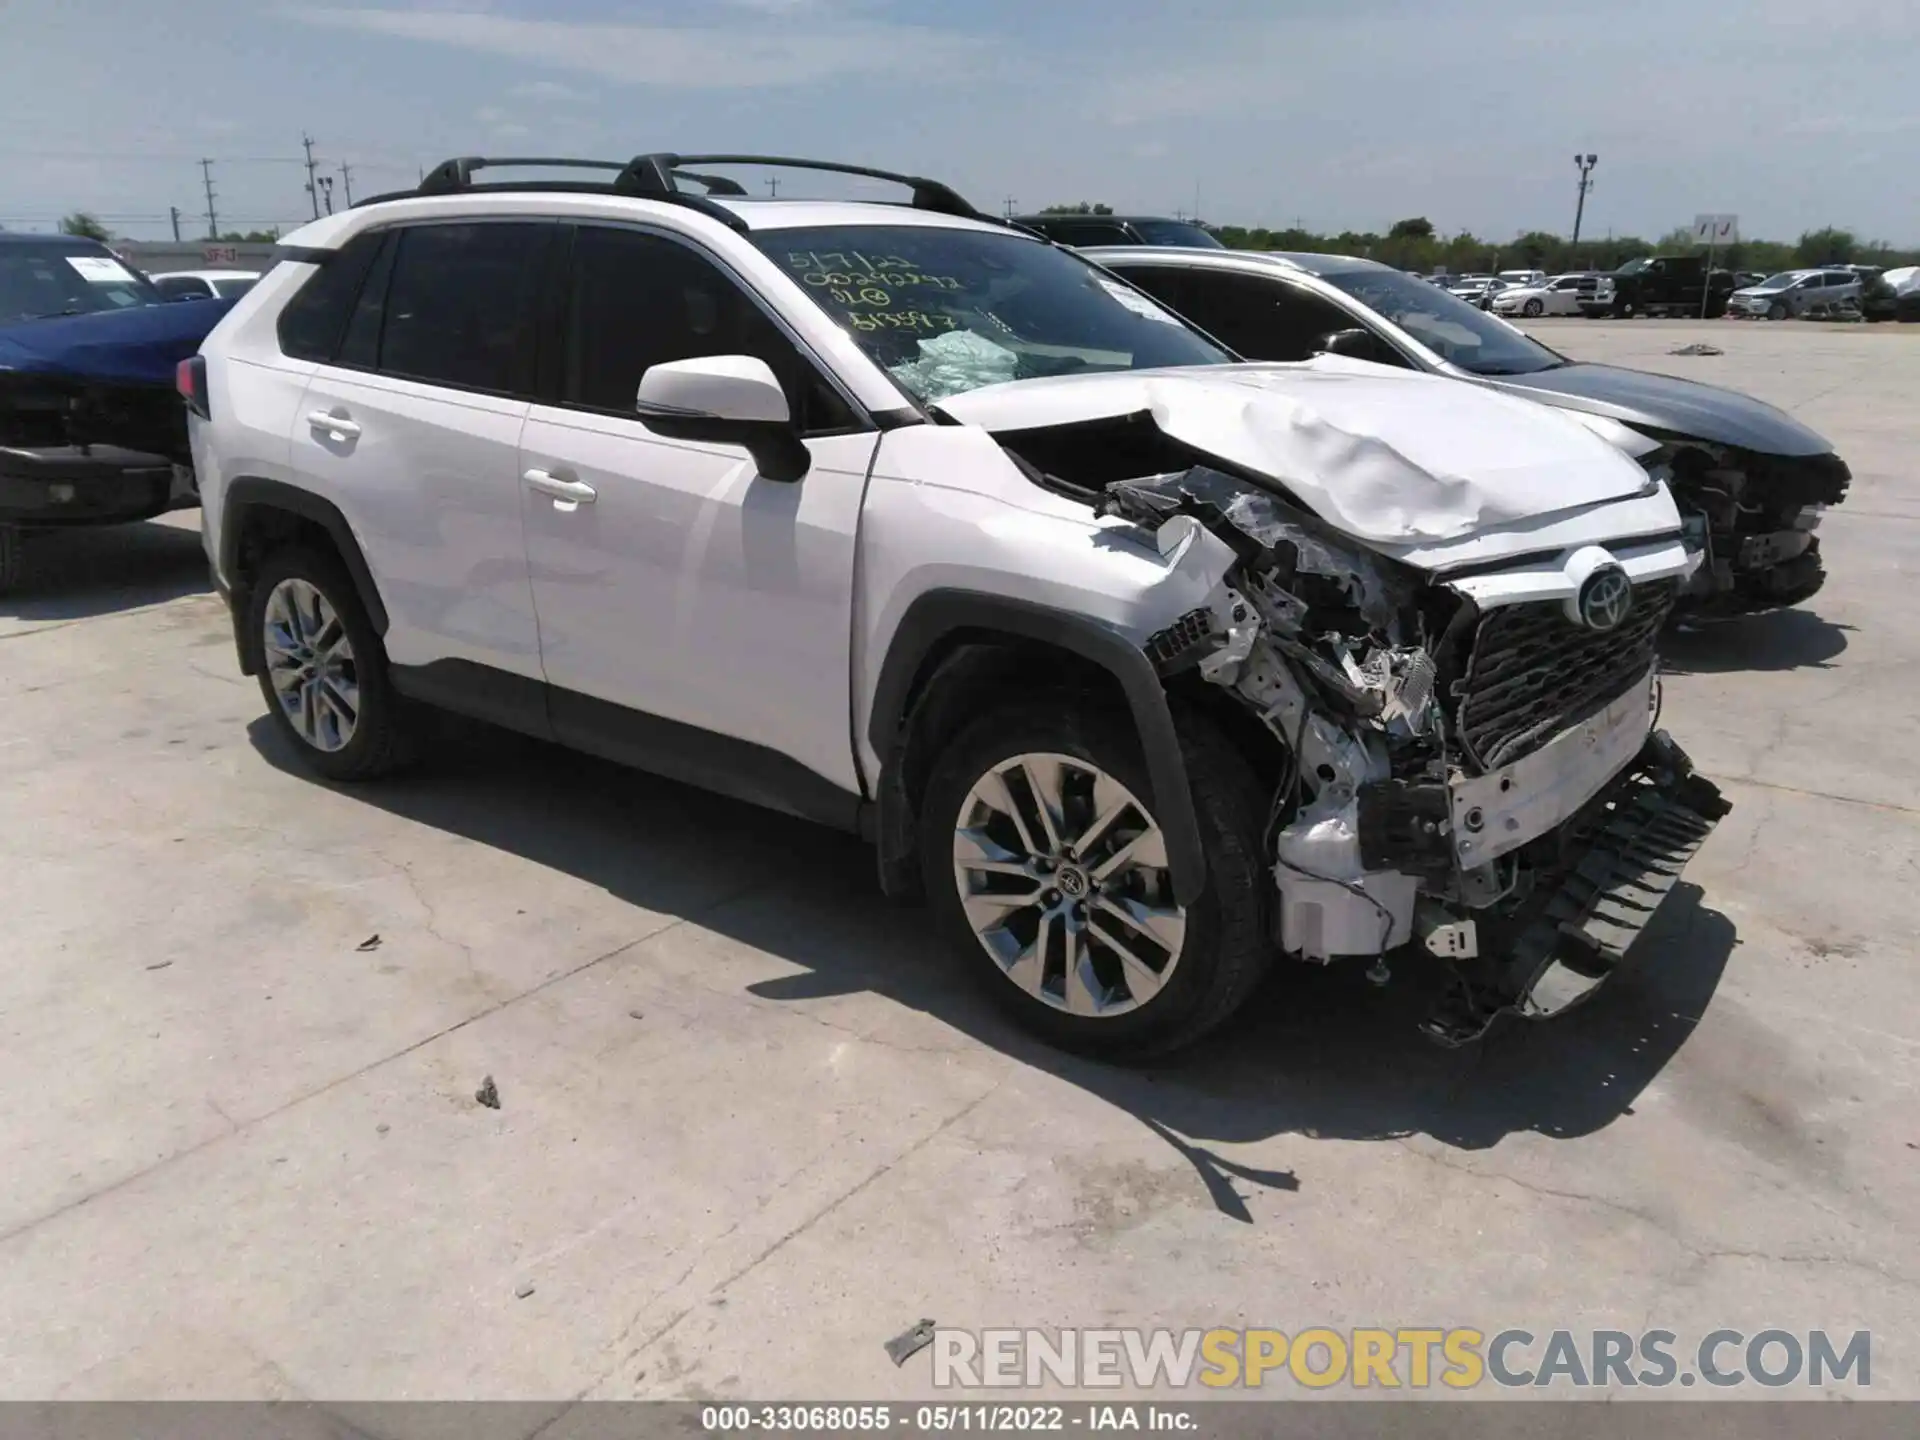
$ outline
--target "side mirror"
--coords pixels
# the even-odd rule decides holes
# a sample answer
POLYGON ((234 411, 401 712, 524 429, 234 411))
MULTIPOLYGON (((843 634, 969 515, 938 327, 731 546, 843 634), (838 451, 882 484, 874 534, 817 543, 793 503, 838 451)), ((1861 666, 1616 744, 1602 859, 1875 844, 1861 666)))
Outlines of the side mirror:
POLYGON ((1378 362, 1380 358, 1378 341, 1371 331, 1361 328, 1350 328, 1332 332, 1323 336, 1318 343, 1318 352, 1339 355, 1360 360, 1378 362))
POLYGON ((648 367, 641 378, 635 412, 650 431, 671 438, 741 445, 749 451, 763 477, 787 483, 800 481, 810 469, 811 455, 795 431, 785 393, 765 360, 745 355, 724 355, 669 362, 648 367))

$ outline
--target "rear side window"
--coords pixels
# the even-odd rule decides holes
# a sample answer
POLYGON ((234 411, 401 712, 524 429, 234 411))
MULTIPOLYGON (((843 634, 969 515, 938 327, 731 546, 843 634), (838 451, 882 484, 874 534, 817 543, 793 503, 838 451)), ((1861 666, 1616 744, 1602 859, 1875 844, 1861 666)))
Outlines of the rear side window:
POLYGON ((544 248, 555 228, 544 224, 479 223, 416 226, 401 230, 386 295, 377 367, 385 374, 462 388, 495 392, 525 391, 531 389, 531 316, 544 248))
POLYGON ((284 306, 276 325, 280 350, 289 357, 325 363, 332 360, 368 270, 379 251, 384 235, 378 232, 359 235, 329 257, 284 306))

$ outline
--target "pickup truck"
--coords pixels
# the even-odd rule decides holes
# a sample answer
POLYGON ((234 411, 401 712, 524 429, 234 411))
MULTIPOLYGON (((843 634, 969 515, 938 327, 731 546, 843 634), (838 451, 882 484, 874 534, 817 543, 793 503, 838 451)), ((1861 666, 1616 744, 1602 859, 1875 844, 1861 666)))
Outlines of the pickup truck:
POLYGON ((1728 299, 1736 287, 1735 275, 1726 269, 1709 269, 1701 256, 1672 255, 1639 258, 1628 262, 1602 280, 1590 300, 1581 306, 1588 316, 1612 315, 1616 319, 1670 314, 1691 317, 1719 318, 1725 314, 1728 299))

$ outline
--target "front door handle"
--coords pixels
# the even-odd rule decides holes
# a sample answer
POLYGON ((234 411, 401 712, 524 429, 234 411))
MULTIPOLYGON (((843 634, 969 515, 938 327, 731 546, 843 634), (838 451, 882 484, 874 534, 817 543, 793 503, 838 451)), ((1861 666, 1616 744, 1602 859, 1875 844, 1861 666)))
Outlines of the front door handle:
POLYGON ((557 502, 564 502, 569 505, 590 504, 598 497, 594 487, 583 482, 561 478, 543 469, 535 468, 526 471, 522 479, 533 489, 551 497, 557 502))
POLYGON ((359 437, 362 428, 355 422, 343 415, 339 415, 316 409, 307 416, 308 425, 314 430, 326 432, 336 438, 344 440, 359 437))

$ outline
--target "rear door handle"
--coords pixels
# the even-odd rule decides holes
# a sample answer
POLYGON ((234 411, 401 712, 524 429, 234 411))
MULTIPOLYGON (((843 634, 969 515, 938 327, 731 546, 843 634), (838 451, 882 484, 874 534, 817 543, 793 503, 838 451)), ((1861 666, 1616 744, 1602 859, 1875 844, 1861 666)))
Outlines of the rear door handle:
POLYGON ((341 439, 350 439, 358 437, 361 433, 361 427, 355 422, 344 416, 318 410, 309 413, 307 420, 312 429, 326 432, 341 439))
POLYGON ((526 471, 523 476, 524 481, 532 488, 551 497, 557 502, 566 502, 573 505, 593 503, 598 495, 594 487, 583 482, 560 478, 543 469, 534 468, 526 471))

